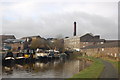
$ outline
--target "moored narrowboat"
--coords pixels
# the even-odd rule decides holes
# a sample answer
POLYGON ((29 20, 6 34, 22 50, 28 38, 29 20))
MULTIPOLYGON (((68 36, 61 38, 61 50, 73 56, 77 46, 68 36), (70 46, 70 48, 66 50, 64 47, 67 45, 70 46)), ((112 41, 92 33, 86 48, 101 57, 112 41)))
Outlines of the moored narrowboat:
POLYGON ((15 61, 16 59, 16 63, 20 62, 24 62, 25 60, 24 53, 17 53, 16 56, 15 61))
POLYGON ((13 62, 14 62, 15 59, 13 54, 10 50, 10 52, 5 53, 3 60, 3 63, 7 64, 5 63, 10 64, 13 62))

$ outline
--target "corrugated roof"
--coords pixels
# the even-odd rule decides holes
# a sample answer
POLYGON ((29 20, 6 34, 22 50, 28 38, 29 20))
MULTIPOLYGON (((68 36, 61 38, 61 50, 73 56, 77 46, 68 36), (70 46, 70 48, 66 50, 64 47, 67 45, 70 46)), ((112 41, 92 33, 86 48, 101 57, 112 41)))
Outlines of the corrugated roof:
POLYGON ((3 42, 8 43, 14 43, 25 42, 25 40, 19 39, 8 39, 3 42))

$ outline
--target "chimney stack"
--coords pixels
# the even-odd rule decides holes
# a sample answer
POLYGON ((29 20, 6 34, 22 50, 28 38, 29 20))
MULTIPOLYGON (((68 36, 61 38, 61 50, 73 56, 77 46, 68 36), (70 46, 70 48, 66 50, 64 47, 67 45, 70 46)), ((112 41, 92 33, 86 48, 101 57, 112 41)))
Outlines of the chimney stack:
POLYGON ((76 36, 76 22, 74 22, 74 36, 76 36))

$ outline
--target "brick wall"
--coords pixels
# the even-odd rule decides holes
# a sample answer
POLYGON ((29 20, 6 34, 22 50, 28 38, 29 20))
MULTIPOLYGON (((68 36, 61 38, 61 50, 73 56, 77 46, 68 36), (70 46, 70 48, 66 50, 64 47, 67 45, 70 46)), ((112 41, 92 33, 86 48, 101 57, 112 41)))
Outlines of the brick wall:
POLYGON ((8 44, 10 47, 11 45, 11 47, 13 51, 17 51, 19 47, 22 51, 23 50, 25 45, 22 43, 10 43, 12 44, 8 44))

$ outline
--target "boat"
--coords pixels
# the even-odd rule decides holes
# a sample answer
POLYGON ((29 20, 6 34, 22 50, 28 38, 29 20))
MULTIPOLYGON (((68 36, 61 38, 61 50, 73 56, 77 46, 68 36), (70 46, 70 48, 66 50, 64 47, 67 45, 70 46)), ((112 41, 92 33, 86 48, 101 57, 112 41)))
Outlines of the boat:
POLYGON ((48 56, 48 53, 42 50, 40 50, 35 53, 36 57, 36 59, 45 58, 49 57, 48 56))
POLYGON ((35 51, 33 50, 29 50, 30 55, 30 59, 34 60, 36 58, 35 53, 35 51))
POLYGON ((25 60, 26 63, 33 62, 34 62, 36 58, 35 53, 35 51, 33 50, 27 49, 29 50, 24 50, 23 52, 25 60))
POLYGON ((15 59, 12 52, 8 52, 4 55, 3 62, 3 63, 12 64, 10 63, 14 62, 15 59))
POLYGON ((65 60, 67 56, 67 54, 65 53, 61 53, 60 56, 60 60, 65 60))
POLYGON ((54 50, 54 56, 55 58, 59 58, 60 56, 60 52, 56 50, 54 50))
POLYGON ((11 66, 3 66, 2 71, 2 72, 8 74, 6 75, 11 74, 13 73, 13 68, 15 67, 11 66))
POLYGON ((49 50, 48 57, 49 58, 54 58, 54 50, 49 50))
POLYGON ((16 63, 25 61, 24 53, 17 53, 15 58, 16 62, 16 63))

